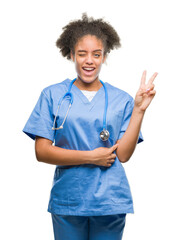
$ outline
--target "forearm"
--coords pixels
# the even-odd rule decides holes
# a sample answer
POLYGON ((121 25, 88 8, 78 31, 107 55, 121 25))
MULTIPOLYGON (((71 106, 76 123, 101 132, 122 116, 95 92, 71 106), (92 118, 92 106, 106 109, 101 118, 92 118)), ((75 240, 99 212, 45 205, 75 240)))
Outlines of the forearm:
POLYGON ((118 145, 118 147, 116 151, 118 158, 121 162, 127 162, 133 153, 135 149, 138 139, 141 126, 145 111, 140 111, 136 108, 134 108, 132 114, 130 121, 130 122, 126 131, 121 139, 117 141, 118 145))
POLYGON ((92 156, 91 151, 87 151, 71 150, 65 149, 55 146, 54 146, 51 144, 44 144, 43 146, 42 141, 40 144, 38 143, 35 144, 40 146, 36 146, 36 157, 38 161, 50 164, 59 165, 73 165, 88 164, 91 162, 92 156))
POLYGON ((72 150, 65 149, 55 146, 52 145, 52 141, 45 138, 39 137, 37 135, 35 142, 35 147, 36 157, 38 161, 56 165, 75 165, 88 164, 92 164, 100 166, 110 167, 111 165, 115 160, 116 156, 117 155, 113 153, 117 148, 117 144, 112 146, 111 148, 100 147, 93 150, 86 151, 72 150))

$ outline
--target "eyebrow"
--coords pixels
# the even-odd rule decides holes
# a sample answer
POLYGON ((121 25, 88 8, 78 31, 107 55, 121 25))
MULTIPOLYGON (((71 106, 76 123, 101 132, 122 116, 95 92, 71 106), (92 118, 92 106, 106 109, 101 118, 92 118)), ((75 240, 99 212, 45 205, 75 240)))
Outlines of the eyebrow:
MULTIPOLYGON (((92 52, 94 52, 101 51, 102 53, 102 49, 97 49, 92 52)), ((85 50, 78 50, 78 52, 88 52, 85 50)))

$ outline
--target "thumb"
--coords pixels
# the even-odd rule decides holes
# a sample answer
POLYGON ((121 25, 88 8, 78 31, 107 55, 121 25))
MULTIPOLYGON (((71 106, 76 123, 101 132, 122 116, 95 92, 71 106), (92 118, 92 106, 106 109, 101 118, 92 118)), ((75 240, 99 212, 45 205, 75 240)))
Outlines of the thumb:
POLYGON ((148 89, 142 88, 141 87, 137 93, 137 96, 142 96, 150 90, 148 89))

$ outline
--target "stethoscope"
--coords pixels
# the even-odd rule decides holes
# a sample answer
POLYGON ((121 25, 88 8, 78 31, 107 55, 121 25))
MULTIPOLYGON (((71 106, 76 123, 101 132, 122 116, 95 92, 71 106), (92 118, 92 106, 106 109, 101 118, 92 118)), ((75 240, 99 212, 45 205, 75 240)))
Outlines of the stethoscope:
MULTIPOLYGON (((60 100, 60 101, 57 108, 56 114, 55 116, 53 125, 52 130, 56 130, 63 129, 63 126, 67 117, 69 111, 72 105, 73 101, 73 94, 70 92, 73 84, 75 82, 76 78, 73 80, 72 80, 69 86, 69 88, 68 90, 60 100), (59 127, 55 128, 55 125, 57 116, 60 106, 65 99, 65 98, 70 99, 70 101, 69 106, 63 121, 61 125, 59 127)), ((106 120, 108 104, 108 96, 107 89, 104 83, 100 80, 104 88, 105 94, 105 105, 104 109, 103 124, 103 129, 100 133, 100 139, 103 141, 107 141, 109 138, 110 134, 108 130, 106 128, 106 120)))

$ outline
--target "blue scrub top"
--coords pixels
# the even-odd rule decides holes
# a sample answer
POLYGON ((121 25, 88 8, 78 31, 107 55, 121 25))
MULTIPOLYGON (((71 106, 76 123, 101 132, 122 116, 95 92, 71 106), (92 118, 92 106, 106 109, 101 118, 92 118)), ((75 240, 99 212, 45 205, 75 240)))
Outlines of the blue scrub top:
MULTIPOLYGON (((49 86, 43 90, 36 105, 23 130, 27 135, 33 139, 37 136, 46 138, 54 142, 56 146, 66 149, 81 150, 92 150, 99 147, 110 147, 115 144, 118 139, 121 139, 128 126, 133 108, 134 100, 129 94, 117 88, 106 82, 108 97, 107 124, 107 128, 110 133, 110 137, 108 141, 104 142, 100 139, 100 133, 103 127, 103 118, 105 102, 105 93, 102 85, 90 103, 86 96, 73 83, 71 91, 73 95, 73 103, 62 129, 54 131, 52 128, 59 101, 67 91, 71 80, 66 78, 63 82, 49 86)), ((133 213, 133 201, 128 181, 123 166, 117 157, 111 167, 106 167, 89 164, 60 166, 56 166, 48 207, 48 211, 55 214, 65 215, 88 216, 108 215, 126 213, 133 213)), ((59 127, 62 123, 66 114, 69 104, 69 100, 65 100, 60 107, 56 121, 56 127, 59 127)), ((140 132, 138 143, 144 140, 140 132)))

